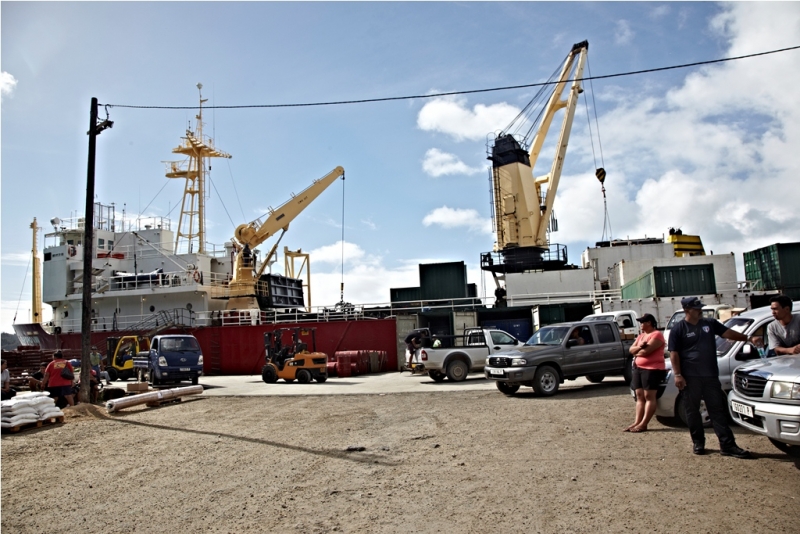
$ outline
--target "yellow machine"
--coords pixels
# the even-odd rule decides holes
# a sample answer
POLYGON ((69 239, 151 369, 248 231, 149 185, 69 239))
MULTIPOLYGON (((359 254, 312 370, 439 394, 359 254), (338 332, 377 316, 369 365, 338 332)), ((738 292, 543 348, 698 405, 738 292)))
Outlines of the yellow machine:
POLYGON ((106 370, 109 374, 110 380, 115 381, 118 379, 123 380, 136 377, 137 372, 133 363, 133 357, 141 351, 149 351, 149 338, 133 335, 118 338, 112 337, 107 338, 107 361, 106 370))
POLYGON ((669 234, 666 239, 666 243, 672 243, 674 247, 674 253, 676 257, 695 256, 705 256, 705 251, 700 236, 684 234, 681 229, 669 228, 669 234))
POLYGON ((266 362, 262 370, 262 378, 265 383, 275 383, 279 379, 289 382, 296 380, 300 383, 308 383, 314 380, 321 383, 327 381, 327 354, 316 352, 315 329, 305 330, 304 334, 311 333, 312 339, 312 351, 308 352, 308 345, 300 340, 300 328, 293 328, 292 333, 292 344, 284 346, 282 339, 285 329, 280 329, 264 333, 266 362))
POLYGON ((290 223, 314 200, 339 177, 344 178, 344 169, 340 166, 335 169, 276 209, 271 211, 270 215, 263 223, 259 220, 237 226, 233 240, 236 251, 233 273, 224 298, 228 298, 227 310, 259 309, 257 297, 266 295, 267 290, 259 280, 280 242, 280 237, 262 263, 260 269, 256 269, 253 253, 253 249, 281 230, 281 239, 290 223))

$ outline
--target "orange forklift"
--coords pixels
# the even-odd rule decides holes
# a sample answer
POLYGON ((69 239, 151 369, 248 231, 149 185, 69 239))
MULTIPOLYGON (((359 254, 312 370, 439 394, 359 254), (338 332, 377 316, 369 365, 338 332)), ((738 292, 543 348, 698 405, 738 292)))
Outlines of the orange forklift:
POLYGON ((316 350, 315 328, 309 329, 294 328, 288 330, 292 332, 292 343, 284 346, 282 338, 287 329, 278 329, 264 334, 265 352, 266 361, 262 371, 262 378, 265 383, 275 383, 279 378, 290 384, 296 379, 299 383, 310 383, 313 379, 321 383, 327 381, 327 355, 316 350), (302 342, 300 338, 301 333, 305 335, 311 334, 312 342, 312 352, 309 352, 307 343, 302 342))

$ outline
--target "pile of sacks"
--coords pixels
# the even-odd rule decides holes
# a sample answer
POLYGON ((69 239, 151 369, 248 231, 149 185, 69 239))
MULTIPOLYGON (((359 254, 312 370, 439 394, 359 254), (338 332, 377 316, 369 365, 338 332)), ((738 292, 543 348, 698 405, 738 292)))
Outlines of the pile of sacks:
POLYGON ((54 399, 50 397, 48 392, 32 392, 19 394, 12 399, 0 402, 0 408, 2 415, 0 426, 3 428, 10 428, 63 416, 64 414, 55 404, 54 399))

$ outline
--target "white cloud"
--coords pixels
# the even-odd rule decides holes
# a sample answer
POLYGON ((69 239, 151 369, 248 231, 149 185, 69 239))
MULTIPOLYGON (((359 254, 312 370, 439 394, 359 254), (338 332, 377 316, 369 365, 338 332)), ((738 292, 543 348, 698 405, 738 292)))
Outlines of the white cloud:
MULTIPOLYGON (((2 255, 2 264, 4 267, 9 266, 24 266, 29 265, 31 256, 31 252, 29 250, 28 252, 16 253, 6 253, 2 255)), ((41 260, 42 255, 41 252, 39 255, 41 260)))
POLYGON ((8 96, 12 96, 18 82, 14 76, 4 71, 0 75, 0 99, 4 98, 8 96))
POLYGON ((631 42, 635 34, 631 28, 629 23, 626 19, 617 20, 614 37, 616 44, 621 45, 627 44, 631 42))
POLYGON ((469 140, 484 140, 488 134, 506 127, 521 110, 504 102, 487 106, 482 104, 477 104, 471 110, 467 106, 466 101, 462 99, 439 98, 426 103, 418 114, 417 125, 421 130, 439 132, 446 134, 458 141, 469 140))
POLYGON ((356 262, 365 258, 365 252, 357 244, 345 242, 343 247, 342 240, 333 244, 328 245, 312 250, 309 254, 315 263, 332 263, 337 265, 341 265, 343 258, 346 263, 356 262))
POLYGON ((425 226, 438 225, 446 229, 465 228, 469 231, 474 233, 490 235, 493 233, 490 219, 486 218, 481 218, 478 212, 473 209, 457 209, 444 206, 435 209, 423 218, 423 223, 425 226))
POLYGON ((651 19, 658 19, 662 18, 667 15, 670 11, 669 5, 659 5, 651 10, 649 15, 651 19))
POLYGON ((444 152, 436 148, 431 148, 426 153, 422 165, 424 172, 431 176, 436 177, 454 174, 464 174, 471 175, 482 171, 483 167, 470 167, 453 154, 444 152))

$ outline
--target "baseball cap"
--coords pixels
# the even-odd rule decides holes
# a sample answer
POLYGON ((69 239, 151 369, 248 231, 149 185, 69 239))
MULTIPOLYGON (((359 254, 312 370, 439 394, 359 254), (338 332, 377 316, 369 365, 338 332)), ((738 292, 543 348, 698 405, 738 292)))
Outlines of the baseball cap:
POLYGON ((657 327, 657 321, 655 317, 651 314, 647 313, 636 319, 639 323, 648 322, 655 328, 657 327))
POLYGON ((683 308, 694 309, 702 309, 704 306, 703 302, 697 297, 685 297, 681 300, 681 304, 683 308))

